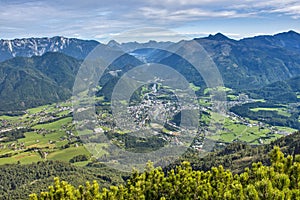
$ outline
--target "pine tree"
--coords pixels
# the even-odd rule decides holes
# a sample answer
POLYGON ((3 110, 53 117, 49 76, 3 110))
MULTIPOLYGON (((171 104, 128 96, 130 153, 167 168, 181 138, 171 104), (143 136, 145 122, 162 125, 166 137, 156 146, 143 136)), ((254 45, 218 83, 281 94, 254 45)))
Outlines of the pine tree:
POLYGON ((30 194, 30 200, 57 200, 61 199, 66 200, 112 200, 139 199, 176 200, 187 199, 246 200, 255 200, 264 199, 268 200, 291 199, 300 199, 300 163, 296 161, 290 156, 285 157, 278 147, 275 147, 270 154, 271 166, 265 166, 260 162, 252 164, 252 168, 246 168, 243 173, 233 175, 231 171, 226 170, 221 166, 212 168, 207 172, 192 170, 191 166, 188 162, 184 162, 179 166, 168 171, 166 175, 160 167, 154 168, 152 163, 148 162, 145 173, 139 173, 135 170, 130 178, 125 185, 112 186, 108 189, 104 188, 100 189, 96 180, 92 184, 88 182, 83 186, 75 187, 64 181, 60 181, 59 178, 55 178, 54 185, 49 187, 47 192, 41 192, 39 195, 35 194, 30 194))

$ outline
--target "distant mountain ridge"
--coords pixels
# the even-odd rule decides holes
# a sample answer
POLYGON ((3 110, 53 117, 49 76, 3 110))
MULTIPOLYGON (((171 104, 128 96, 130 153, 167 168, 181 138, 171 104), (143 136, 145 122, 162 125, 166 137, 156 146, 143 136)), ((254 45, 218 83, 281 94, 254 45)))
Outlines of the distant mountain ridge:
MULTIPOLYGON (((36 38, 5 40, 0 40, 0 77, 0 110, 4 111, 24 109, 30 107, 63 100, 70 97, 77 71, 83 59, 99 44, 104 45, 96 41, 67 38, 57 36, 50 38, 36 38)), ((292 31, 269 36, 258 36, 237 40, 233 40, 220 33, 206 37, 193 39, 201 44, 215 63, 221 73, 225 86, 244 92, 249 91, 263 98, 273 100, 280 98, 286 101, 298 102, 300 67, 300 34, 292 31), (271 91, 275 86, 281 91, 271 91), (278 96, 277 93, 283 91, 285 95, 278 96)), ((114 85, 107 82, 111 79, 116 81, 128 70, 145 62, 153 62, 170 66, 186 77, 186 79, 205 89, 205 83, 202 78, 195 77, 196 72, 190 64, 174 54, 159 49, 166 49, 170 45, 178 45, 182 43, 162 42, 150 41, 146 43, 131 42, 127 43, 119 43, 115 41, 110 41, 107 46, 126 50, 137 49, 123 56, 115 62, 102 78, 103 87, 99 94, 110 93, 114 85)))
POLYGON ((173 42, 168 41, 164 42, 159 42, 152 40, 149 41, 145 43, 133 42, 118 43, 117 41, 113 40, 112 40, 107 43, 107 46, 115 48, 119 48, 126 52, 129 52, 136 49, 150 48, 163 49, 167 48, 170 45, 175 43, 173 42))
POLYGON ((248 44, 252 43, 254 41, 259 42, 261 46, 262 45, 271 46, 282 48, 285 48, 291 50, 298 50, 296 51, 300 52, 300 34, 296 32, 291 30, 291 31, 280 33, 276 34, 272 36, 268 35, 256 36, 255 37, 242 39, 241 42, 248 44))
MULTIPOLYGON (((55 36, 53 37, 33 38, 11 39, 13 40, 0 39, 0 62, 15 57, 23 57, 40 56, 47 52, 60 52, 78 59, 84 59, 100 42, 93 40, 85 40, 73 38, 69 38, 60 36, 55 36)), ((230 42, 255 47, 260 46, 270 46, 274 47, 300 51, 300 34, 294 31, 290 30, 291 31, 276 34, 274 35, 262 35, 236 40, 230 38, 220 33, 213 35, 211 34, 207 37, 197 38, 193 39, 197 41, 202 41, 221 42, 230 42)), ((107 46, 123 49, 125 52, 131 49, 154 48, 160 49, 165 48, 174 43, 169 41, 165 42, 160 42, 152 40, 144 43, 140 43, 135 41, 120 43, 114 40, 107 42, 107 46)), ((206 44, 207 42, 202 43, 206 44)))
POLYGON ((90 52, 92 50, 100 43, 96 41, 92 40, 82 40, 74 38, 68 38, 57 36, 49 38, 45 37, 46 38, 28 38, 8 40, 0 40, 0 62, 14 57, 23 57, 40 56, 48 52, 60 52, 78 59, 84 59, 90 52))
POLYGON ((300 75, 300 34, 293 31, 281 33, 271 36, 259 36, 237 40, 230 39, 220 33, 204 38, 196 38, 195 41, 199 42, 204 47, 216 64, 223 77, 224 83, 229 87, 237 89, 254 89, 274 82, 287 80, 300 75))

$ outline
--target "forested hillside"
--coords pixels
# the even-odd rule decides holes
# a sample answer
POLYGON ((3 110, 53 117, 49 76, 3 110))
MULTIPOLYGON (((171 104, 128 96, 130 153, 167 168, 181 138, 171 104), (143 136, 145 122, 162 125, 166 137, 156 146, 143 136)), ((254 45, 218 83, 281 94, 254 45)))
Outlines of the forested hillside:
POLYGON ((9 111, 24 110, 27 108, 43 105, 50 103, 62 101, 70 98, 74 80, 75 80, 75 76, 80 65, 80 61, 60 53, 47 53, 42 56, 37 56, 30 58, 23 58, 19 57, 8 60, 4 62, 0 63, 0 111, 9 111))
POLYGON ((83 186, 75 187, 67 183, 56 178, 54 185, 49 187, 47 192, 41 192, 41 195, 33 194, 29 195, 31 200, 60 199, 66 199, 70 200, 83 199, 87 200, 98 199, 105 199, 109 200, 116 199, 159 199, 163 200, 168 199, 251 199, 300 199, 300 164, 299 157, 294 158, 290 155, 285 158, 279 147, 275 147, 269 155, 271 163, 271 166, 266 166, 261 163, 253 163, 251 168, 246 168, 243 173, 234 175, 231 171, 225 169, 221 166, 212 168, 208 171, 201 171, 193 170, 188 162, 184 162, 179 166, 169 171, 165 174, 161 168, 153 168, 149 162, 145 173, 140 174, 136 171, 130 178, 125 185, 112 186, 108 189, 104 188, 99 189, 99 185, 95 180, 92 184, 88 182, 83 186))
POLYGON ((169 167, 172 168, 184 161, 189 161, 194 170, 208 170, 215 166, 221 165, 235 173, 241 173, 246 167, 250 167, 253 162, 261 162, 265 165, 270 165, 270 162, 268 158, 268 154, 270 153, 274 146, 279 146, 282 152, 286 155, 294 155, 300 154, 300 133, 299 131, 290 135, 280 138, 269 144, 263 145, 259 145, 255 146, 244 143, 233 143, 229 144, 224 148, 218 151, 212 152, 201 158, 199 158, 199 153, 194 151, 189 151, 184 155, 172 166, 169 167))
POLYGON ((127 178, 129 174, 118 172, 114 170, 101 165, 86 167, 78 167, 67 163, 56 161, 45 161, 26 165, 4 165, 0 166, 0 199, 3 200, 7 199, 8 200, 26 199, 30 193, 35 192, 40 192, 43 188, 47 188, 48 185, 53 181, 53 177, 59 176, 62 179, 67 181, 77 186, 83 183, 88 180, 97 180, 100 185, 103 186, 108 187, 112 185, 119 184, 124 182, 123 178, 127 178))

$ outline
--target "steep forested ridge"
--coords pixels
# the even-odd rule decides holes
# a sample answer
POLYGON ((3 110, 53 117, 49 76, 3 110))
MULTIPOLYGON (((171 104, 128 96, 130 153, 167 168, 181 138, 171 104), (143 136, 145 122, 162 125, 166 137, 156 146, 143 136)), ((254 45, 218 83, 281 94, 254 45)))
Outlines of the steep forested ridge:
POLYGON ((75 77, 80 65, 80 61, 60 53, 47 53, 42 56, 37 56, 30 58, 25 58, 19 57, 0 63, 0 111, 9 111, 24 110, 27 108, 33 107, 50 103, 62 101, 70 98, 75 77))

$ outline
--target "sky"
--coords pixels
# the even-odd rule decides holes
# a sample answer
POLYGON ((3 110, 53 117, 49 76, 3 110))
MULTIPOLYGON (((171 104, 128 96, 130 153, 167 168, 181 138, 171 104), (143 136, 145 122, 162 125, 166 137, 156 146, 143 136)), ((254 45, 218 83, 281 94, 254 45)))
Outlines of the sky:
POLYGON ((300 0, 294 0, 193 0, 25 0, 0 0, 0 39, 8 39, 34 37, 47 37, 58 36, 73 37, 83 39, 93 39, 104 43, 112 39, 122 42, 129 40, 135 40, 136 34, 143 32, 144 34, 151 29, 146 28, 155 28, 156 35, 149 39, 164 40, 171 40, 170 37, 161 37, 170 33, 181 35, 190 38, 203 37, 220 32, 233 39, 238 39, 260 35, 272 35, 281 32, 292 30, 300 33, 300 0), (132 37, 119 37, 124 35, 132 37))

